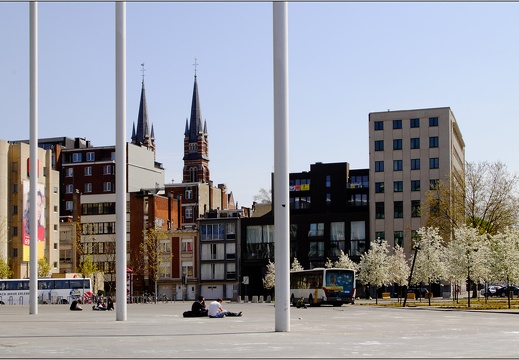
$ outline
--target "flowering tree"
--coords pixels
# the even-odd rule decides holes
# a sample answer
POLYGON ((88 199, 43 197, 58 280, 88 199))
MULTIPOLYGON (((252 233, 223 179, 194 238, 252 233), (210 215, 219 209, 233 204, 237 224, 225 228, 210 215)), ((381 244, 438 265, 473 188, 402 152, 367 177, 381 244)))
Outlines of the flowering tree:
POLYGON ((0 279, 6 279, 11 277, 13 273, 10 268, 7 262, 0 256, 0 279))
POLYGON ((442 239, 439 233, 439 229, 434 227, 422 227, 417 231, 418 235, 418 239, 415 241, 415 245, 418 249, 414 271, 411 281, 412 284, 420 284, 422 283, 426 285, 437 282, 444 278, 446 274, 446 269, 444 255, 444 247, 442 244, 442 239))
POLYGON ((393 254, 389 258, 389 276, 390 282, 398 285, 400 291, 398 296, 400 297, 401 287, 407 284, 408 279, 410 272, 410 267, 405 255, 403 248, 397 245, 393 249, 393 254))
POLYGON ((270 289, 274 288, 275 284, 275 264, 273 263, 269 260, 269 262, 267 265, 267 271, 264 278, 262 279, 264 288, 266 289, 270 289))
POLYGON ((294 259, 291 266, 291 271, 295 271, 304 270, 303 266, 301 265, 297 259, 298 258, 294 258, 294 259))
MULTIPOLYGON (((512 229, 508 229, 502 233, 498 233, 491 238, 492 262, 492 269, 491 269, 494 279, 500 281, 505 281, 507 284, 519 282, 519 231, 512 229)), ((508 305, 510 309, 510 298, 508 298, 508 305)))
POLYGON ((333 268, 334 266, 333 260, 332 262, 328 257, 327 260, 327 261, 324 266, 326 267, 324 268, 333 268))
POLYGON ((359 265, 350 259, 348 255, 346 254, 341 250, 340 253, 338 260, 334 263, 334 267, 339 268, 351 269, 357 271, 358 271, 359 267, 359 265))
POLYGON ((470 308, 470 293, 471 283, 479 283, 488 278, 488 255, 489 253, 485 235, 480 235, 478 229, 472 227, 462 226, 454 230, 454 240, 449 242, 445 250, 446 269, 447 276, 451 278, 455 283, 460 282, 464 279, 467 279, 469 296, 468 301, 468 305, 470 308))
MULTIPOLYGON (((382 240, 371 244, 369 251, 361 255, 359 267, 360 268, 358 278, 363 284, 367 284, 374 285, 378 288, 384 285, 389 285, 390 281, 389 272, 389 266, 388 245, 386 241, 382 240)), ((378 294, 375 298, 378 305, 378 294)))

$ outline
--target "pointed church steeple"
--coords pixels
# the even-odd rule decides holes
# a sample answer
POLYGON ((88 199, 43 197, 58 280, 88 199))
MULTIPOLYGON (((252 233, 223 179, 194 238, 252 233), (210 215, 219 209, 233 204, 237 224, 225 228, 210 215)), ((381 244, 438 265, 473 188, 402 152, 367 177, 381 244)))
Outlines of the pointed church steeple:
POLYGON ((132 143, 139 146, 143 146, 155 152, 155 146, 153 125, 151 128, 151 135, 150 133, 150 129, 147 106, 146 98, 146 94, 144 80, 144 64, 141 64, 143 68, 142 69, 143 74, 142 79, 141 95, 140 100, 138 118, 137 122, 137 126, 135 129, 135 123, 134 123, 132 135, 132 143))
MULTIPOLYGON (((208 165, 209 161, 208 150, 208 142, 207 125, 202 119, 198 88, 197 76, 195 67, 195 71, 191 111, 191 115, 188 123, 186 118, 186 126, 184 134, 184 157, 183 182, 203 182, 205 183, 210 181, 210 174, 208 165)), ((195 66, 197 65, 195 58, 195 66)))

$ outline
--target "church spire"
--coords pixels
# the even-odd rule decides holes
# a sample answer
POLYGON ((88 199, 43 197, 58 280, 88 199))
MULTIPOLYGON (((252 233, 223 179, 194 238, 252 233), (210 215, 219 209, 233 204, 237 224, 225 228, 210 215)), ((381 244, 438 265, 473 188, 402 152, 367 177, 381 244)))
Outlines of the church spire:
POLYGON ((150 134, 150 128, 148 116, 146 97, 145 87, 144 80, 144 64, 145 63, 141 64, 142 68, 142 82, 140 102, 139 109, 137 125, 135 130, 135 123, 132 135, 132 143, 136 145, 143 146, 155 150, 153 127, 151 127, 152 134, 150 134))
POLYGON ((201 126, 201 121, 202 117, 201 112, 198 91, 197 77, 195 74, 194 81, 193 94, 192 98, 191 113, 189 131, 189 141, 196 141, 199 134, 202 131, 201 126))

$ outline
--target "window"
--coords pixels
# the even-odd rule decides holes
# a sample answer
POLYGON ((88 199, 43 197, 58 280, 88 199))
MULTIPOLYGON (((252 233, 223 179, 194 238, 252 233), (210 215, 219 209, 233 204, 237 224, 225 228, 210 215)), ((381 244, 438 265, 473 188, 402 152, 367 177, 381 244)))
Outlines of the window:
POLYGON ((410 141, 410 148, 413 149, 419 149, 420 147, 420 138, 411 138, 410 141))
POLYGON ((430 169, 438 169, 439 167, 439 158, 430 158, 430 169))
POLYGON ((57 213, 58 211, 58 206, 56 205, 54 205, 53 209, 54 207, 54 213, 57 213))
POLYGON ((368 205, 367 194, 351 194, 349 202, 350 207, 351 206, 366 206, 368 205))
POLYGON ((274 225, 257 225, 253 226, 246 226, 246 250, 245 254, 247 259, 266 259, 274 257, 274 225))
POLYGON ((394 218, 403 218, 403 201, 394 201, 394 218))
POLYGON ((19 193, 18 192, 18 184, 13 184, 12 190, 13 194, 19 193))
POLYGON ((374 124, 374 130, 378 131, 379 130, 383 130, 383 121, 375 121, 374 124))
POLYGON ((438 189, 439 179, 431 179, 430 182, 430 190, 434 190, 438 189))
POLYGON ((190 189, 186 189, 185 192, 185 199, 192 199, 192 194, 194 192, 190 189))
POLYGON ((384 219, 385 217, 385 215, 384 202, 376 202, 375 205, 375 211, 376 219, 384 219))
POLYGON ((346 253, 345 242, 345 222, 332 222, 330 225, 330 247, 329 256, 336 257, 340 255, 341 250, 346 253))
POLYGON ((402 129, 402 120, 393 120, 393 129, 402 129))
POLYGON ((71 154, 73 155, 72 161, 75 162, 81 162, 82 160, 82 154, 80 153, 75 153, 71 154))
POLYGON ((331 193, 326 193, 326 205, 329 205, 327 206, 331 205, 331 193))
POLYGON ((53 190, 54 194, 58 194, 58 187, 56 186, 54 186, 53 190))
POLYGON ((201 269, 201 279, 204 280, 215 280, 222 279, 223 281, 224 275, 224 264, 202 264, 201 269))
POLYGON ((17 205, 13 205, 12 210, 12 214, 14 215, 18 214, 18 207, 17 205))
POLYGON ((87 176, 92 176, 92 167, 90 166, 88 166, 84 168, 84 175, 87 176))
POLYGON ((411 119, 410 122, 410 126, 411 128, 415 128, 419 127, 420 123, 420 122, 418 118, 414 118, 416 119, 411 119))
POLYGON ((12 235, 14 236, 18 236, 18 227, 14 226, 12 228, 12 235))
POLYGON ((225 247, 225 256, 226 260, 235 260, 236 258, 236 244, 234 243, 227 243, 225 247))
POLYGON ((393 163, 393 170, 396 171, 402 171, 403 167, 403 163, 402 160, 394 160, 393 163))
POLYGON ((384 182, 376 182, 375 185, 375 193, 384 193, 384 182))
POLYGON ((419 170, 420 168, 420 159, 411 159, 411 170, 419 170))
POLYGON ((73 177, 73 170, 75 170, 71 167, 67 168, 66 169, 66 177, 73 177))
POLYGON ((185 218, 188 219, 192 219, 193 217, 193 211, 192 207, 186 207, 185 210, 185 218))
POLYGON ((73 209, 73 202, 71 201, 66 201, 65 205, 65 209, 68 211, 74 210, 73 209))
POLYGON ((224 244, 202 244, 202 248, 201 259, 204 260, 223 260, 224 258, 224 244))
POLYGON ((84 188, 85 193, 89 193, 92 192, 92 183, 85 183, 84 188))
POLYGON ((375 232, 375 239, 380 240, 384 240, 385 238, 385 231, 378 231, 380 232, 375 232))
POLYGON ((414 217, 420 217, 420 200, 412 200, 411 203, 411 216, 414 217))
POLYGON ((308 236, 309 237, 320 237, 324 236, 324 223, 311 223, 309 227, 308 236))
POLYGON ((433 117, 429 118, 429 126, 432 127, 438 126, 438 117, 433 117))
POLYGON ((402 150, 402 139, 394 139, 393 142, 393 150, 402 150))
POLYGON ((394 181, 394 192, 402 192, 403 190, 403 181, 394 181))
POLYGON ((328 175, 326 177, 326 186, 327 188, 331 187, 331 177, 332 176, 328 175))
POLYGON ((236 278, 236 264, 234 263, 227 263, 226 266, 227 267, 226 272, 226 279, 229 280, 235 280, 236 278))
POLYGON ((236 223, 232 222, 234 223, 228 223, 225 225, 226 237, 227 240, 235 240, 236 238, 236 223))
POLYGON ((375 151, 383 151, 384 149, 384 141, 382 140, 378 140, 376 141, 375 142, 375 151))
POLYGON ((435 137, 430 137, 429 140, 429 147, 432 148, 437 148, 439 145, 439 139, 436 135, 435 137))
POLYGON ((112 175, 113 173, 113 169, 112 165, 104 165, 103 168, 103 174, 106 175, 112 175))
POLYGON ((86 155, 86 161, 94 161, 95 159, 95 153, 93 152, 87 152, 86 155))
POLYGON ((65 192, 66 194, 70 194, 73 193, 73 184, 67 184, 65 187, 65 192))
POLYGON ((404 244, 403 231, 395 231, 394 234, 394 246, 398 246, 403 247, 404 244))
POLYGON ((360 255, 365 252, 365 246, 366 234, 365 236, 366 230, 365 221, 352 221, 350 224, 351 227, 350 232, 350 244, 351 248, 350 255, 356 256, 360 255))
POLYGON ((317 257, 324 257, 324 241, 311 241, 309 247, 308 257, 310 258, 317 257))
POLYGON ((112 183, 110 182, 104 182, 103 185, 103 191, 106 192, 111 192, 112 190, 112 183))
POLYGON ((201 239, 202 241, 209 240, 224 240, 224 233, 225 229, 224 224, 203 224, 205 225, 201 225, 201 239))
POLYGON ((384 161, 375 161, 375 172, 383 172, 384 170, 384 161))
POLYGON ((189 239, 182 239, 181 242, 181 251, 184 252, 192 252, 193 250, 193 240, 189 239))
POLYGON ((420 180, 412 180, 411 183, 411 191, 420 191, 420 180))
POLYGON ((196 143, 189 143, 189 153, 196 153, 198 150, 198 144, 196 143))

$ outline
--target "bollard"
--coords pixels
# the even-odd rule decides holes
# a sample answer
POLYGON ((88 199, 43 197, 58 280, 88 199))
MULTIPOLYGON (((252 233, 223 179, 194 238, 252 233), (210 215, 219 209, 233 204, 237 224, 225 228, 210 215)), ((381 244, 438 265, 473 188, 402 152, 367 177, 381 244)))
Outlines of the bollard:
POLYGON ((258 301, 259 303, 263 303, 264 301, 264 297, 262 294, 260 297, 259 295, 258 301))
POLYGON ((252 296, 252 303, 257 303, 258 301, 258 296, 252 296))
POLYGON ((272 299, 271 301, 271 297, 269 294, 267 297, 266 303, 271 303, 272 299))
POLYGON ((241 297, 242 296, 238 296, 236 301, 238 302, 236 303, 241 303, 242 302, 241 297))
POLYGON ((244 298, 244 303, 248 303, 249 299, 247 294, 244 298))

